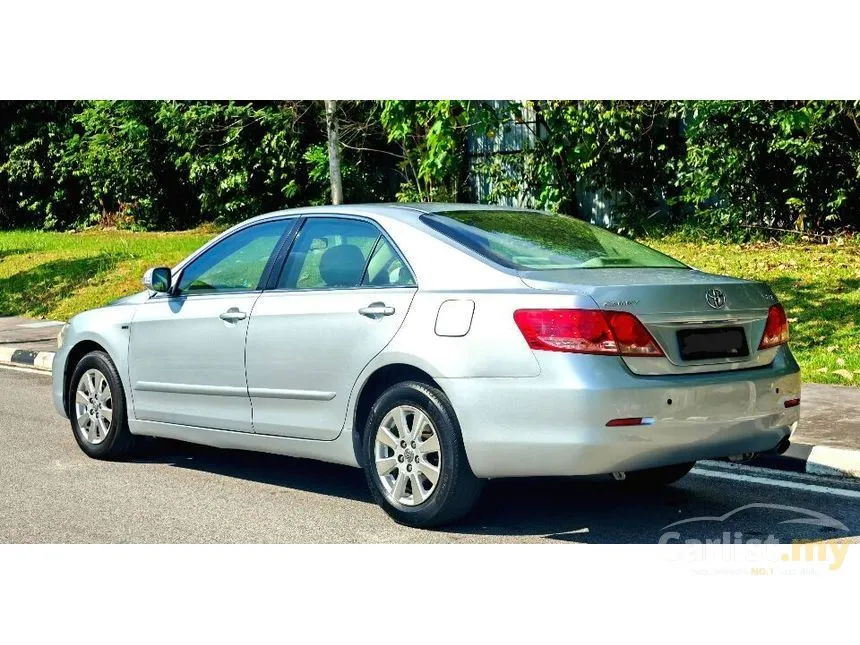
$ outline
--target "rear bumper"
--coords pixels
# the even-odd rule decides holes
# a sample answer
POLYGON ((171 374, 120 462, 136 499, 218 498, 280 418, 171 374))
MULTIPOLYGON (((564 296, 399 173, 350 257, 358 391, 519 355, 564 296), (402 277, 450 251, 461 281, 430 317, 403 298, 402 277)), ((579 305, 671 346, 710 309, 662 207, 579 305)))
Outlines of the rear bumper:
POLYGON ((484 477, 587 475, 648 468, 695 460, 771 450, 792 433, 799 419, 799 407, 785 408, 785 401, 800 396, 800 369, 787 347, 781 348, 770 366, 752 370, 678 376, 637 376, 630 372, 619 358, 536 351, 542 372, 535 378, 502 378, 436 379, 451 400, 460 421, 466 452, 475 475, 484 477), (608 420, 632 417, 654 418, 652 426, 606 427, 608 420))

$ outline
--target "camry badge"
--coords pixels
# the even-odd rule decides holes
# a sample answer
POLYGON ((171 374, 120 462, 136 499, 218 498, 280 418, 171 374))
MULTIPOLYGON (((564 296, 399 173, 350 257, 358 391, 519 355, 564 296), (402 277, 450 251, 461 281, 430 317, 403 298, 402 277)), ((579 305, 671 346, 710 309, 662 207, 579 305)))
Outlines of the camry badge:
POLYGON ((724 307, 726 303, 726 297, 723 291, 719 289, 714 288, 708 290, 705 295, 706 302, 711 308, 720 309, 724 307))

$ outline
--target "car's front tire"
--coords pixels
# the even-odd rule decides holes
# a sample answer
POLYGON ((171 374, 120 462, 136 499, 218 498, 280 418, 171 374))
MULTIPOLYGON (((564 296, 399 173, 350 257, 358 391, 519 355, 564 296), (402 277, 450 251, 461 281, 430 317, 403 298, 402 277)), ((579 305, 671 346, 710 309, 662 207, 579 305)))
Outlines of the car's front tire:
POLYGON ((116 460, 128 456, 134 448, 135 438, 129 431, 126 412, 126 402, 119 374, 109 356, 104 351, 94 351, 85 355, 76 365, 69 383, 68 408, 72 429, 76 441, 84 453, 95 459, 116 460))
POLYGON ((371 408, 364 431, 363 440, 364 471, 374 500, 397 522, 409 526, 427 528, 446 524, 462 517, 472 509, 480 494, 481 482, 472 472, 467 460, 458 422, 448 398, 439 389, 420 382, 404 382, 391 387, 380 396, 371 408))

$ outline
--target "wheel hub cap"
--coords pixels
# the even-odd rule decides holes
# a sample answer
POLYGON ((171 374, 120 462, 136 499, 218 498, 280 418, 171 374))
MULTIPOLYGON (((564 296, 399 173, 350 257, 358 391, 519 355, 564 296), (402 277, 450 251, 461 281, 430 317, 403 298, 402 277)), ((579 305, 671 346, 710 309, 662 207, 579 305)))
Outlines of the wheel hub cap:
POLYGON ((113 408, 112 403, 112 395, 109 383, 103 373, 96 369, 90 369, 84 373, 78 383, 75 394, 75 414, 77 430, 82 439, 88 443, 96 445, 104 441, 112 427, 113 408))
POLYGON ((393 409, 385 416, 376 433, 374 451, 376 472, 386 497, 392 502, 406 506, 415 506, 425 503, 435 491, 441 471, 442 459, 438 433, 427 415, 414 406, 402 405, 393 409))

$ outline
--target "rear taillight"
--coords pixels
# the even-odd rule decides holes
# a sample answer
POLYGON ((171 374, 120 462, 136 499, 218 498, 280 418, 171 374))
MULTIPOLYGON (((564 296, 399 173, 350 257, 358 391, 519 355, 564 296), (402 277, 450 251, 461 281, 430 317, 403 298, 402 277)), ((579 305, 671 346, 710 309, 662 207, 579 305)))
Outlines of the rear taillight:
POLYGON ((663 356, 663 352, 641 322, 632 314, 625 312, 606 312, 605 316, 617 342, 620 354, 626 356, 663 356))
POLYGON ((787 317, 784 309, 781 304, 774 304, 769 309, 765 329, 759 347, 760 350, 777 346, 788 342, 789 338, 789 331, 787 317))
POLYGON ((538 350, 631 356, 663 356, 663 352, 639 320, 628 312, 604 312, 597 310, 563 309, 529 309, 515 311, 514 319, 530 348, 538 350))

